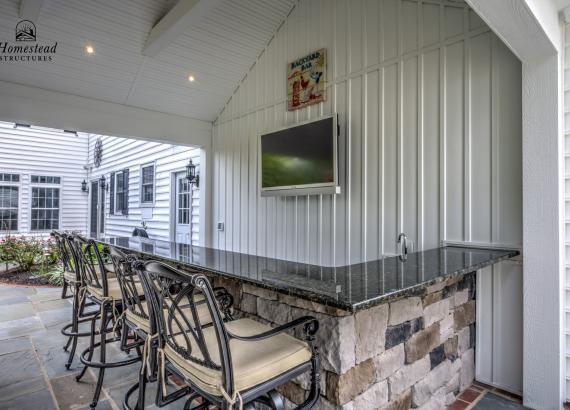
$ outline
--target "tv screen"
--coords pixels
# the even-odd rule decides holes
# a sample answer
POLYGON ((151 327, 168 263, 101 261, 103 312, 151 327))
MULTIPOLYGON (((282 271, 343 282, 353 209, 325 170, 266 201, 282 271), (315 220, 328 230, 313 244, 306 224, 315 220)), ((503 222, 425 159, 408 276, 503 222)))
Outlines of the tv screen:
POLYGON ((261 191, 275 190, 291 188, 305 188, 323 186, 336 186, 336 118, 331 116, 326 118, 296 126, 268 133, 261 136, 261 191))

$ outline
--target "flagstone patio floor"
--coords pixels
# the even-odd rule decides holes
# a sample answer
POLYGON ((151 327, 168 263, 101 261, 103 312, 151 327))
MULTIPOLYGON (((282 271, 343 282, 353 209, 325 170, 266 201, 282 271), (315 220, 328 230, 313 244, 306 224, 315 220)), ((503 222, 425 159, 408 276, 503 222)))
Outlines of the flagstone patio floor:
MULTIPOLYGON (((91 369, 81 382, 75 381, 75 376, 82 367, 77 357, 68 371, 64 366, 68 354, 62 349, 66 339, 60 332, 61 328, 70 321, 71 311, 71 299, 61 300, 61 288, 35 288, 0 285, 0 410, 48 410, 57 409, 66 410, 89 409, 95 384, 95 374, 91 369)), ((136 381, 140 364, 136 363, 129 366, 106 370, 104 386, 97 409, 104 410, 110 409, 121 410, 124 394, 136 381)), ((491 395, 484 397, 490 390, 476 383, 469 391, 473 390, 477 393, 474 400, 467 400, 463 396, 448 409, 523 409, 519 402, 506 401, 499 397, 491 395)), ((151 383, 147 389, 146 401, 147 409, 156 409, 154 402, 156 391, 156 383, 151 383)), ((110 360, 121 358, 125 359, 125 353, 120 351, 116 343, 109 345, 110 360)), ((183 409, 184 401, 180 400, 162 409, 183 409)), ((88 339, 83 337, 78 346, 79 353, 87 347, 88 339)))
MULTIPOLYGON (((0 285, 0 410, 13 410, 89 409, 95 384, 95 372, 90 370, 81 382, 75 381, 75 375, 83 368, 77 357, 68 371, 64 366, 68 354, 62 349, 66 339, 60 332, 64 324, 69 323, 71 315, 71 299, 61 300, 61 288, 34 288, 0 285)), ((104 386, 97 409, 122 409, 122 401, 125 393, 136 381, 140 364, 136 363, 129 366, 106 370, 104 386)), ((156 409, 154 405, 155 383, 148 387, 147 408, 156 409)), ((120 352, 116 343, 109 346, 110 360, 120 356, 124 358, 125 352, 120 352)), ((88 346, 88 338, 83 338, 78 345, 78 353, 88 346)), ((180 401, 164 408, 172 409, 183 408, 184 402, 180 401)))

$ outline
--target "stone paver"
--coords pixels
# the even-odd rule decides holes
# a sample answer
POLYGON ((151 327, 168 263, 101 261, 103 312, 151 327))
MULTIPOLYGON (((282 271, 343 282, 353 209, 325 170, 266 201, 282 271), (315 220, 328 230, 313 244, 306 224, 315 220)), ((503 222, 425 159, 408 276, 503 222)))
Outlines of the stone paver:
MULTIPOLYGON (((61 301, 61 289, 53 288, 31 288, 0 285, 0 410, 56 410, 87 410, 92 399, 97 370, 90 370, 81 382, 76 382, 75 377, 82 367, 77 355, 69 370, 65 369, 64 365, 67 359, 67 353, 62 350, 67 339, 59 332, 64 324, 69 323, 71 316, 71 304, 69 299, 61 301)), ((125 392, 134 384, 138 376, 139 363, 126 367, 106 370, 105 380, 97 410, 120 410, 125 392)), ((154 409, 154 400, 156 392, 156 383, 151 383, 147 391, 146 398, 146 408, 154 409)), ((119 350, 116 343, 109 345, 108 354, 109 359, 125 358, 125 354, 119 350)), ((81 338, 76 353, 78 354, 88 347, 88 338, 81 338)), ((183 409, 184 401, 177 401, 164 409, 183 409)), ((133 350, 130 355, 137 353, 133 350)))

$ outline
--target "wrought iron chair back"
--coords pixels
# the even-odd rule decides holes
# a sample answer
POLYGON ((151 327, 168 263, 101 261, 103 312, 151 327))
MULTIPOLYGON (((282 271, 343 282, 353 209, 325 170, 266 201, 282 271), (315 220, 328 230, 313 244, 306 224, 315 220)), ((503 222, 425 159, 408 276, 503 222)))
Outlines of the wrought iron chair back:
POLYGON ((60 254, 60 259, 63 266, 64 270, 70 272, 74 272, 74 269, 72 265, 71 255, 69 253, 69 249, 65 245, 65 241, 64 234, 58 231, 52 231, 52 235, 55 241, 60 254))
POLYGON ((67 255, 68 260, 67 262, 69 271, 75 273, 75 277, 77 282, 82 282, 80 257, 77 253, 76 248, 74 244, 74 240, 72 235, 63 234, 61 238, 61 245, 63 250, 64 248, 67 255))
POLYGON ((96 289, 100 289, 104 297, 108 297, 108 284, 106 270, 104 261, 96 242, 91 239, 87 239, 79 235, 73 235, 73 243, 79 259, 80 271, 81 279, 86 286, 96 289))
POLYGON ((136 257, 127 254, 114 247, 109 247, 109 252, 117 279, 121 290, 123 301, 123 306, 134 315, 148 321, 152 330, 154 325, 150 320, 149 306, 147 305, 145 295, 140 293, 141 283, 139 275, 131 266, 134 261, 136 261, 136 257))
POLYGON ((224 325, 222 314, 216 302, 214 291, 208 279, 203 274, 189 274, 183 273, 166 264, 154 261, 137 261, 134 265, 141 273, 141 279, 146 282, 154 313, 158 325, 159 339, 159 348, 170 347, 185 359, 206 367, 222 372, 223 387, 230 393, 233 385, 233 379, 229 346, 229 337, 224 325), (208 346, 204 336, 204 329, 213 326, 216 337, 216 348, 219 352, 220 362, 215 362, 212 358, 212 345, 208 346))

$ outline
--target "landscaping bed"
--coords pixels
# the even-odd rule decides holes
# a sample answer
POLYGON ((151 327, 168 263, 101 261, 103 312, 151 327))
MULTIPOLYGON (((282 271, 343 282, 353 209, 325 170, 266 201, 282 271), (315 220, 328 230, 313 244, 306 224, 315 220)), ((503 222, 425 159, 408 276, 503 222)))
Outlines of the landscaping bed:
POLYGON ((23 237, 7 236, 0 239, 0 283, 13 285, 28 286, 58 287, 62 285, 62 274, 63 270, 59 260, 60 254, 57 244, 52 238, 48 239, 44 239, 35 237, 23 237))
POLYGON ((24 286, 43 287, 61 287, 58 285, 51 283, 48 277, 39 275, 37 272, 21 272, 16 269, 12 269, 0 273, 0 284, 4 284, 24 286))

